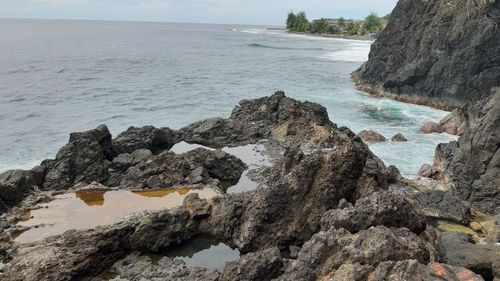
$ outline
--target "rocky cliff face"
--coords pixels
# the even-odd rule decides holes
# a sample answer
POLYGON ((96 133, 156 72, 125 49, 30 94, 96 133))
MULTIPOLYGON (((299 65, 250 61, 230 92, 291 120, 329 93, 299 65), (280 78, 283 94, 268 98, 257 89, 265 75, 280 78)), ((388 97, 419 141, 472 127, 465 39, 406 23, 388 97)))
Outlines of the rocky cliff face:
POLYGON ((461 106, 467 101, 489 94, 491 87, 500 85, 500 1, 496 0, 400 0, 393 12, 388 25, 380 37, 372 46, 368 62, 354 73, 365 89, 377 94, 385 94, 401 100, 446 108, 461 106))

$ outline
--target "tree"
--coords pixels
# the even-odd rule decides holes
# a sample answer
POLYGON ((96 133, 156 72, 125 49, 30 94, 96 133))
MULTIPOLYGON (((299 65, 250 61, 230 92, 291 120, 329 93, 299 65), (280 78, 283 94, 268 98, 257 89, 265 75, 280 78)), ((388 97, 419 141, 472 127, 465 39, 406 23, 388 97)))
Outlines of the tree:
POLYGON ((379 33, 382 29, 382 25, 380 19, 376 14, 372 12, 365 18, 365 21, 363 27, 363 31, 366 33, 379 33))
POLYGON ((297 20, 296 15, 292 12, 294 11, 290 11, 287 18, 286 25, 287 29, 293 29, 293 28, 295 25, 297 20))
POLYGON ((339 28, 344 28, 345 26, 345 19, 342 17, 340 17, 338 21, 338 24, 339 28))
POLYGON ((305 32, 309 30, 311 26, 311 25, 307 19, 305 12, 302 11, 297 14, 295 14, 292 12, 289 13, 287 19, 287 29, 297 32, 305 32))
POLYGON ((358 35, 358 34, 360 30, 360 24, 356 22, 351 22, 348 27, 347 29, 347 33, 352 36, 354 35, 358 35))
POLYGON ((321 20, 317 20, 313 21, 311 28, 311 31, 314 33, 328 33, 329 31, 329 25, 325 19, 319 19, 321 20))

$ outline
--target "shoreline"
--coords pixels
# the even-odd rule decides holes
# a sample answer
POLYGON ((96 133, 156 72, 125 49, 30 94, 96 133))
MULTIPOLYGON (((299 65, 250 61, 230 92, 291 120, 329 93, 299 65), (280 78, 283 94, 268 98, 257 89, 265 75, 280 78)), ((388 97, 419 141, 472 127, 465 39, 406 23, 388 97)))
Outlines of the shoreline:
POLYGON ((309 36, 314 37, 325 38, 344 39, 348 40, 367 41, 374 42, 377 40, 375 39, 370 38, 367 36, 350 36, 331 34, 310 33, 306 32, 296 32, 283 29, 286 33, 292 34, 309 36))
POLYGON ((415 96, 403 95, 399 95, 384 91, 382 87, 375 85, 367 84, 361 80, 356 70, 351 73, 351 78, 355 85, 356 89, 364 92, 373 97, 383 97, 392 99, 398 101, 417 105, 426 106, 436 109, 446 111, 451 113, 456 107, 447 104, 443 102, 433 100, 429 98, 415 96))

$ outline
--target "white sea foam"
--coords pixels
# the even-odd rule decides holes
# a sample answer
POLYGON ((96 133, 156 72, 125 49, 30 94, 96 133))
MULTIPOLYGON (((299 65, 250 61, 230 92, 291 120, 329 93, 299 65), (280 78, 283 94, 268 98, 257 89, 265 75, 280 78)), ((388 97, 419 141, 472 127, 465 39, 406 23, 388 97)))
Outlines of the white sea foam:
POLYGON ((320 58, 334 61, 345 62, 363 62, 368 60, 368 56, 370 51, 370 44, 362 44, 364 45, 358 44, 360 45, 353 45, 343 50, 341 50, 322 55, 320 58))

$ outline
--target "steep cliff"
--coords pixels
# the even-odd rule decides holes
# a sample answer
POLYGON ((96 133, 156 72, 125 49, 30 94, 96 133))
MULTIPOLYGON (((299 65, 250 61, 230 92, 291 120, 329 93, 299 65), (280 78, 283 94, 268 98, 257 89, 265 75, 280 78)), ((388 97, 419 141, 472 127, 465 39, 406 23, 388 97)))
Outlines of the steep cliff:
POLYGON ((444 108, 458 107, 469 101, 489 94, 492 87, 500 85, 500 0, 400 0, 392 13, 388 26, 372 46, 368 62, 353 74, 363 88, 375 94, 386 95, 401 100, 444 108))

